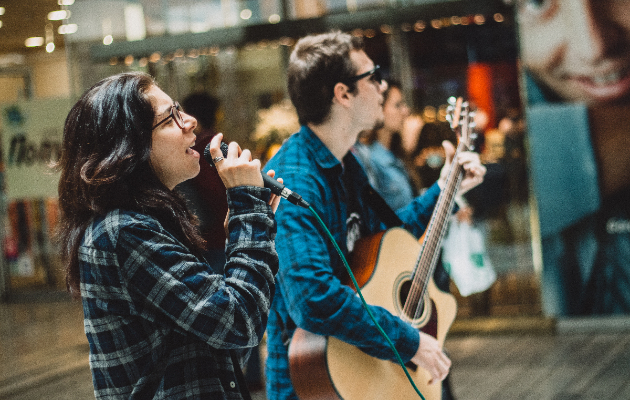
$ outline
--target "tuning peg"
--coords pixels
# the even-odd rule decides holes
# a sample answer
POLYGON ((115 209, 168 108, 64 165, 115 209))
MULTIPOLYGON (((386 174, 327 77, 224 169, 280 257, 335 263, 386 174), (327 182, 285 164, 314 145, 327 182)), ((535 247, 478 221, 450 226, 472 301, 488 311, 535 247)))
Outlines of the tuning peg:
POLYGON ((478 137, 477 133, 473 132, 469 135, 469 145, 468 147, 470 151, 475 151, 476 149, 476 148, 475 144, 478 137))

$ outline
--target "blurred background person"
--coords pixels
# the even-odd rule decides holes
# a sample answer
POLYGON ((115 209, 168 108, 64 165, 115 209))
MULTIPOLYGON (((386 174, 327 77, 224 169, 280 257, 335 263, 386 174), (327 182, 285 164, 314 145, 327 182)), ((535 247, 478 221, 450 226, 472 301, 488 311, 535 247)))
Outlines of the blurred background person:
POLYGON ((399 134, 395 134, 392 138, 392 152, 398 156, 398 157, 409 161, 409 157, 416 145, 421 130, 425 123, 423 118, 418 112, 411 112, 409 116, 404 120, 402 129, 399 134))
POLYGON ((256 144, 256 150, 260 157, 261 162, 264 166, 269 159, 278 151, 283 142, 300 128, 297 114, 290 100, 291 99, 284 99, 276 103, 272 104, 268 107, 262 107, 257 112, 257 123, 252 138, 256 144))
POLYGON ((499 121, 499 128, 504 132, 503 143, 504 152, 503 159, 508 181, 508 189, 510 200, 520 206, 528 202, 528 172, 525 154, 525 122, 523 117, 518 110, 508 110, 507 115, 499 121))
POLYGON ((383 94, 383 121, 372 130, 362 132, 352 150, 363 166, 371 185, 394 211, 410 203, 416 194, 403 160, 405 156, 401 145, 400 136, 405 120, 410 114, 409 108, 405 102, 399 84, 395 81, 388 81, 388 87, 383 94), (392 140, 396 135, 399 139, 396 146, 392 149, 392 140))
MULTIPOLYGON (((225 263, 225 248, 226 234, 221 224, 224 219, 228 209, 225 187, 215 168, 204 162, 200 162, 200 173, 195 177, 178 185, 176 189, 185 196, 189 206, 199 219, 201 233, 207 244, 204 255, 216 273, 222 274, 225 263)), ((221 112, 219 99, 204 92, 191 94, 182 101, 182 105, 186 112, 197 119, 197 127, 195 131, 197 138, 193 149, 203 155, 206 146, 216 134, 216 125, 221 112)))
POLYGON ((443 147, 442 142, 446 140, 450 142, 457 148, 457 137, 455 133, 448 122, 432 122, 424 124, 422 128, 414 148, 411 153, 410 157, 413 168, 413 173, 414 181, 420 191, 429 187, 439 179, 441 170, 446 160, 446 155, 443 147))

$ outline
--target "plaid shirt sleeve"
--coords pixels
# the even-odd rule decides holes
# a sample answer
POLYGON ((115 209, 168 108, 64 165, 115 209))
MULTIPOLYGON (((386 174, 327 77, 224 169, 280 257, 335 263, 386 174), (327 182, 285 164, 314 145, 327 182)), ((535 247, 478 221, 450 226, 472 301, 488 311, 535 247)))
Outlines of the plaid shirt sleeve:
POLYGON ((117 256, 121 271, 136 308, 148 318, 169 321, 179 330, 192 334, 216 348, 234 348, 255 346, 263 336, 274 287, 274 275, 277 270, 277 257, 272 239, 275 234, 275 224, 269 208, 264 201, 237 190, 231 190, 229 194, 230 216, 225 276, 213 275, 206 264, 201 262, 161 227, 139 220, 120 229, 117 245, 117 256))
POLYGON ((142 214, 117 210, 96 221, 86 230, 79 254, 81 273, 81 290, 85 316, 84 325, 90 348, 90 363, 97 398, 128 398, 131 393, 138 393, 139 398, 147 398, 146 393, 173 398, 190 391, 213 394, 202 398, 225 398, 218 394, 237 391, 231 384, 235 381, 228 350, 249 348, 259 344, 265 329, 271 302, 275 292, 274 279, 278 264, 274 241, 276 226, 273 212, 268 204, 269 190, 263 188, 241 187, 228 190, 228 201, 230 209, 227 261, 223 275, 214 274, 209 266, 194 255, 154 218, 142 214))

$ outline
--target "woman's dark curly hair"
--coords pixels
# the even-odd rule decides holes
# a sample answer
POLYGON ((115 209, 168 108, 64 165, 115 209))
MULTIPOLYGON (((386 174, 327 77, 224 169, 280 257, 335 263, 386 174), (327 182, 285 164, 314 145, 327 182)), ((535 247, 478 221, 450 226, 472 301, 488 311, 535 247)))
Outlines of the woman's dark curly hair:
POLYGON ((69 291, 74 297, 80 297, 80 279, 78 252, 85 230, 95 216, 101 216, 115 209, 120 209, 141 212, 155 217, 193 251, 202 249, 206 245, 198 232, 196 217, 190 213, 182 197, 169 189, 160 181, 150 163, 150 156, 152 145, 152 129, 155 113, 148 91, 157 84, 149 75, 142 73, 124 73, 104 79, 85 92, 68 114, 65 122, 61 154, 57 167, 62 171, 58 188, 60 211, 60 222, 57 228, 57 238, 61 246, 61 255, 66 267, 66 284, 69 291))

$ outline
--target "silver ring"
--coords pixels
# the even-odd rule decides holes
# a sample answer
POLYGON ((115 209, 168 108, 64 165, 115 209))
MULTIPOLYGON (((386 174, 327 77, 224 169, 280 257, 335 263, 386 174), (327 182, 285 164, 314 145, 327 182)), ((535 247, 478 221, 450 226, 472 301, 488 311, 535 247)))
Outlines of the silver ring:
POLYGON ((214 158, 213 159, 214 164, 216 164, 221 161, 225 159, 224 158, 223 156, 218 156, 214 158))

